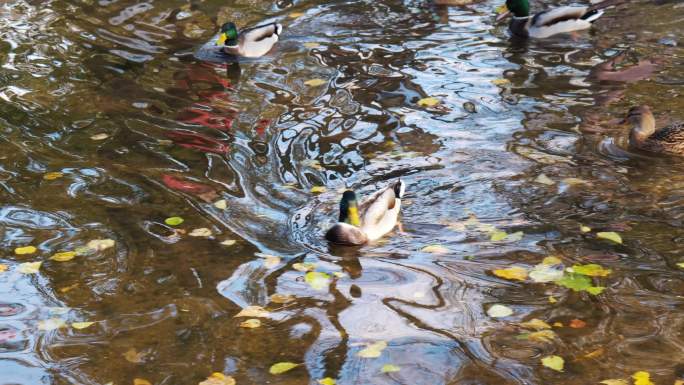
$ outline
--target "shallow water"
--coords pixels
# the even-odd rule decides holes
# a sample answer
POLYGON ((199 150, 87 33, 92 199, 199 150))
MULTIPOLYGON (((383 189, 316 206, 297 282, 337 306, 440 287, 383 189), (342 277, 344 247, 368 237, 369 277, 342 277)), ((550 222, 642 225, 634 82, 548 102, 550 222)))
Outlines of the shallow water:
POLYGON ((12 1, 0 3, 0 197, 1 263, 8 269, 0 274, 0 384, 132 384, 137 377, 153 384, 194 384, 217 372, 234 377, 238 384, 315 384, 326 376, 344 384, 588 384, 647 371, 656 384, 672 384, 683 353, 684 271, 681 267, 684 235, 684 163, 679 159, 631 151, 617 122, 632 104, 651 104, 660 123, 683 120, 684 4, 680 1, 632 1, 633 6, 609 10, 591 31, 541 42, 510 41, 504 24, 494 24, 495 0, 461 7, 435 7, 419 1, 263 2, 82 0, 78 1, 12 1), (363 196, 397 177, 408 183, 400 232, 360 249, 329 248, 320 238, 335 217, 341 190, 351 186, 363 196), (285 25, 283 39, 268 57, 233 65, 197 60, 193 52, 214 35, 218 21, 237 20, 242 25, 277 19, 285 25), (501 279, 491 271, 516 265, 531 270, 549 255, 561 258, 564 267, 595 262, 612 272, 590 280, 606 290, 596 296, 555 284, 501 279), (243 328, 235 314, 250 304, 269 310, 258 329, 243 328), (533 339, 520 323, 536 318, 553 325, 553 338, 533 339), (304 264, 328 277, 316 288, 305 281, 304 264), (562 373, 542 366, 541 359, 554 354, 565 359, 562 373), (370 343, 388 343, 377 359, 358 356, 370 343), (280 375, 269 374, 271 364, 288 361, 302 365, 280 375), (500 319, 486 314, 494 303, 510 307, 514 314, 500 319), (622 245, 595 238, 600 230, 620 233, 622 245), (84 246, 96 239, 113 239, 114 247, 85 250, 84 246), (79 251, 72 260, 61 262, 49 258, 60 251, 79 251), (519 235, 493 242, 494 229, 519 235), (25 263, 43 261, 37 273, 27 274, 25 263), (437 107, 419 106, 419 99, 439 98, 437 107), (36 246, 36 253, 16 254, 15 247, 36 246), (185 220, 175 227, 164 223, 172 215, 185 220), (386 364, 398 365, 399 371, 382 373, 386 364), (96 322, 80 330, 72 322, 96 322), (321 194, 310 192, 317 185, 328 188, 321 194))

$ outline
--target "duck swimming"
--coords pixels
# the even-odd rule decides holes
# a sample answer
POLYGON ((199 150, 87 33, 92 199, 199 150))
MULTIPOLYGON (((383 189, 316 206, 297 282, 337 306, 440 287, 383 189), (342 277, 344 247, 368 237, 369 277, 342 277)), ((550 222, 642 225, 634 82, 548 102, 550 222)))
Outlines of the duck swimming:
POLYGON ((392 230, 397 223, 401 205, 401 200, 405 190, 405 183, 400 180, 375 193, 361 204, 357 203, 356 194, 350 190, 345 191, 340 202, 340 210, 339 221, 326 232, 325 238, 332 243, 344 245, 362 245, 370 241, 377 240, 392 230))
POLYGON ((501 20, 513 13, 509 28, 513 35, 524 38, 534 38, 543 39, 557 34, 577 31, 587 29, 591 27, 592 23, 603 15, 602 8, 609 7, 625 0, 607 0, 592 6, 563 6, 550 9, 540 12, 530 16, 529 11, 529 0, 506 0, 503 13, 497 17, 497 21, 501 20))
POLYGON ((281 24, 277 23, 271 23, 243 29, 238 32, 236 25, 232 21, 222 25, 216 45, 221 46, 224 52, 229 55, 238 56, 249 58, 255 58, 260 57, 269 52, 278 40, 283 28, 281 24))
POLYGON ((661 153, 684 156, 684 123, 678 123, 658 129, 656 129, 656 122, 653 114, 650 108, 645 105, 641 105, 630 109, 623 123, 629 123, 633 124, 630 134, 629 140, 630 146, 647 151, 661 153))

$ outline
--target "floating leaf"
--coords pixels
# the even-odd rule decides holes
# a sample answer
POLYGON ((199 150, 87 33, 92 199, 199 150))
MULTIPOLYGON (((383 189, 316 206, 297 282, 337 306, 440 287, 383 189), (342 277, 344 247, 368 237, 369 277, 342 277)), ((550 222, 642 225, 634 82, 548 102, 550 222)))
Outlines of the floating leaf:
POLYGON ((502 78, 498 78, 500 79, 495 79, 491 81, 491 83, 497 86, 501 86, 508 85, 511 83, 510 80, 502 78))
POLYGON ((589 289, 592 285, 591 279, 589 277, 579 274, 572 273, 564 276, 555 282, 560 285, 573 290, 574 291, 581 291, 589 289))
POLYGON ((644 371, 637 371, 631 376, 634 380, 634 385, 655 385, 650 380, 650 375, 648 372, 644 371))
POLYGON ((679 262, 681 263, 677 263, 676 265, 681 268, 684 269, 684 262, 679 262))
POLYGON ((618 233, 614 232, 600 232, 596 233, 597 238, 601 239, 605 239, 613 242, 618 244, 622 244, 623 242, 621 237, 618 233))
POLYGON ((520 231, 516 231, 518 232, 512 233, 507 235, 506 240, 511 241, 517 241, 521 240, 524 236, 524 232, 520 231))
POLYGON ((600 384, 609 385, 629 385, 628 382, 622 379, 608 379, 600 382, 600 384))
POLYGON ((535 266, 532 271, 529 272, 529 277, 535 282, 540 283, 544 283, 556 281, 562 278, 564 274, 563 269, 553 267, 553 265, 548 265, 543 263, 535 266))
POLYGON ((274 364, 270 367, 269 372, 270 373, 275 375, 283 373, 288 371, 300 365, 295 363, 289 362, 280 362, 275 364, 274 364))
POLYGON ((557 303, 557 299, 555 297, 551 296, 549 296, 548 299, 549 303, 553 304, 557 303))
POLYGON ((18 265, 18 272, 22 273, 23 274, 37 274, 42 264, 42 262, 25 262, 27 263, 22 263, 18 265))
POLYGON ((194 229, 187 235, 194 237, 209 237, 213 235, 212 231, 208 228, 196 228, 198 229, 194 229))
POLYGON ((441 101, 437 98, 433 97, 428 97, 418 100, 417 104, 420 106, 425 107, 433 107, 439 104, 440 102, 441 101))
POLYGON ((23 247, 19 247, 15 248, 15 254, 19 255, 23 255, 32 254, 36 252, 37 251, 36 247, 32 246, 25 246, 23 247))
POLYGON ((610 275, 611 270, 605 269, 601 266, 597 264, 588 264, 584 265, 574 265, 571 269, 572 272, 588 276, 597 277, 604 277, 610 275))
POLYGON ((270 296, 270 301, 275 303, 282 304, 289 303, 295 300, 295 298, 293 295, 276 293, 270 296))
POLYGON ((333 275, 338 278, 343 278, 347 277, 347 273, 346 275, 345 273, 336 271, 337 272, 333 272, 333 275))
POLYGON ((591 287, 586 290, 586 291, 591 294, 594 295, 598 295, 602 293, 605 289, 605 287, 591 287))
POLYGON ((548 256, 543 259, 542 262, 543 265, 551 266, 555 265, 562 264, 562 260, 560 258, 553 256, 548 256))
POLYGON ((214 372, 205 380, 199 383, 199 385, 235 385, 236 381, 230 376, 226 376, 222 373, 218 372, 214 372))
POLYGON ((294 263, 292 266, 295 270, 303 272, 311 271, 315 269, 315 264, 310 262, 304 262, 302 263, 294 263))
POLYGON ((315 48, 320 47, 320 44, 315 42, 307 42, 303 44, 304 46, 305 47, 311 49, 311 48, 315 48))
POLYGON ((548 356, 541 359, 542 365, 549 368, 557 371, 562 372, 564 367, 564 360, 562 357, 554 355, 550 355, 552 356, 548 356))
POLYGON ((225 210, 227 207, 227 201, 224 199, 222 199, 217 201, 213 204, 215 208, 222 210, 225 210))
POLYGON ((235 245, 237 241, 236 240, 228 239, 230 240, 225 240, 219 243, 222 245, 226 246, 230 246, 235 245))
POLYGON ((134 378, 133 383, 133 385, 152 385, 148 380, 140 378, 134 378))
POLYGON ((551 330, 542 330, 534 332, 527 334, 528 340, 540 342, 552 342, 556 336, 555 332, 551 330))
POLYGON ((603 355, 605 351, 604 348, 599 348, 583 356, 585 358, 595 358, 599 357, 603 355))
POLYGON ((233 318, 242 317, 249 317, 264 318, 269 317, 270 313, 260 306, 248 306, 244 308, 238 313, 233 318))
POLYGON ((535 319, 521 323, 520 326, 527 329, 542 330, 547 329, 551 329, 551 326, 547 323, 539 319, 533 318, 535 319))
POLYGON ((327 191, 326 187, 322 186, 313 186, 310 191, 312 192, 310 193, 318 194, 323 193, 327 191))
POLYGON ((69 251, 65 252, 61 252, 57 253, 50 257, 50 259, 56 261, 60 262, 64 262, 72 260, 76 255, 76 252, 72 251, 69 251))
POLYGON ((563 327, 563 324, 560 322, 554 322, 553 325, 553 327, 558 327, 556 328, 563 327))
POLYGON ((368 345, 357 353, 357 356, 364 358, 376 358, 380 356, 383 350, 387 347, 387 343, 384 341, 377 341, 379 342, 372 343, 368 345))
POLYGON ((588 185, 592 184, 587 181, 579 178, 569 177, 570 178, 565 178, 561 181, 564 183, 568 185, 572 186, 580 184, 588 184, 588 185))
POLYGON ((71 326, 74 328, 79 330, 87 328, 95 323, 96 322, 91 322, 86 321, 82 322, 75 322, 71 323, 71 326))
POLYGON ((534 182, 541 184, 548 185, 554 185, 556 182, 552 180, 544 174, 540 174, 535 178, 534 182))
POLYGON ((107 139, 109 136, 108 134, 104 133, 99 133, 94 135, 93 135, 90 137, 92 140, 99 141, 107 139))
POLYGON ((510 268, 504 269, 493 270, 492 273, 497 276, 501 278, 512 280, 517 280, 524 281, 527 277, 528 273, 526 269, 522 267, 515 266, 510 268))
POLYGON ((507 317, 513 314, 513 310, 510 308, 506 306, 498 304, 494 304, 487 310, 487 314, 491 317, 496 318, 500 318, 507 317))
POLYGON ((292 12, 287 16, 289 17, 295 19, 293 18, 298 18, 304 15, 304 13, 302 12, 292 12))
POLYGON ((580 231, 583 233, 587 233, 591 231, 592 229, 589 227, 584 225, 580 225, 580 231))
POLYGON ((309 284, 313 289, 318 290, 322 290, 327 288, 330 282, 331 277, 327 273, 310 271, 305 274, 305 282, 309 284))
POLYGON ((493 242, 497 242, 505 239, 509 235, 504 231, 493 231, 490 236, 490 240, 493 242))
POLYGON ((176 226, 182 224, 184 221, 185 220, 181 217, 176 216, 172 217, 166 218, 164 222, 168 225, 171 226, 176 226))
POLYGON ((0 264, 0 273, 1 273, 8 270, 8 265, 4 264, 0 264))
POLYGON ((38 329, 41 330, 48 331, 57 329, 62 327, 66 324, 64 320, 60 318, 49 318, 51 319, 42 320, 38 321, 38 329))
POLYGON ((245 321, 241 322, 239 326, 245 328, 257 328, 261 326, 261 322, 259 319, 253 318, 245 321))
POLYGON ((304 82, 304 84, 308 86, 313 87, 319 86, 327 83, 327 81, 323 79, 317 78, 313 79, 311 79, 304 82))
POLYGON ((43 175, 43 177, 44 180, 53 180, 58 179, 64 176, 65 175, 61 172, 49 172, 43 175))
POLYGON ((129 362, 134 363, 142 363, 146 354, 142 352, 138 352, 135 348, 130 348, 129 350, 122 354, 125 359, 129 362))
POLYGON ((578 319, 574 319, 569 322, 568 326, 572 328, 583 328, 586 326, 586 322, 582 320, 578 319))
POLYGON ((115 245, 115 241, 111 239, 96 239, 88 242, 86 246, 89 249, 95 251, 102 251, 109 248, 113 247, 115 245))
POLYGON ((435 244, 433 245, 428 245, 422 248, 421 251, 423 252, 437 254, 445 254, 450 252, 450 250, 449 249, 445 247, 440 245, 435 244))
POLYGON ((278 256, 270 255, 263 255, 264 259, 264 266, 269 269, 270 269, 279 265, 282 259, 278 256))
POLYGON ((390 364, 386 364, 381 368, 381 372, 384 373, 389 373, 396 372, 400 371, 400 367, 396 365, 390 364))
POLYGON ((328 377, 316 381, 320 384, 323 385, 334 385, 336 384, 336 380, 332 378, 328 377))

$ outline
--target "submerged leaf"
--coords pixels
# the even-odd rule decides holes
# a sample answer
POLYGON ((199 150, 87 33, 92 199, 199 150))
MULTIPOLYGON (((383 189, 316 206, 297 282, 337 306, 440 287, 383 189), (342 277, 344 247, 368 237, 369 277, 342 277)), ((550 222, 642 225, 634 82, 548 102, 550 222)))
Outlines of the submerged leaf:
POLYGON ((605 287, 591 287, 586 290, 586 291, 591 294, 594 295, 598 295, 602 293, 605 289, 605 287))
POLYGON ((146 354, 143 352, 139 352, 134 348, 130 348, 129 350, 122 354, 125 359, 129 362, 134 363, 142 363, 146 354))
POLYGON ((445 247, 440 245, 435 244, 433 245, 428 245, 422 248, 421 250, 422 252, 438 254, 443 254, 448 253, 451 251, 449 249, 445 247))
POLYGON ((279 265, 282 259, 278 256, 270 255, 263 255, 264 259, 264 266, 269 269, 270 269, 279 265))
POLYGON ((270 296, 271 303, 272 302, 282 304, 289 303, 295 300, 295 298, 293 295, 276 293, 270 296))
POLYGON ((551 330, 542 330, 534 332, 527 334, 528 340, 540 342, 552 342, 553 340, 556 336, 555 332, 551 330))
POLYGON ((42 264, 42 262, 25 262, 27 263, 22 263, 18 265, 18 272, 22 273, 23 274, 34 274, 38 272, 42 264))
POLYGON ((230 376, 226 376, 222 373, 218 372, 214 372, 205 380, 199 383, 198 385, 235 385, 236 381, 230 376))
POLYGON ((0 264, 0 273, 1 273, 8 270, 8 265, 4 264, 0 264))
POLYGON ((548 265, 543 263, 535 266, 531 272, 530 270, 529 277, 535 282, 540 283, 544 283, 556 281, 562 278, 564 274, 563 270, 559 268, 555 268, 554 265, 548 265))
POLYGON ((88 249, 96 251, 102 251, 109 248, 113 247, 115 245, 115 241, 111 239, 96 239, 88 242, 86 246, 88 249))
POLYGON ((319 86, 327 83, 327 81, 323 79, 317 78, 313 79, 311 79, 304 82, 304 84, 308 86, 313 87, 319 86))
POLYGON ((589 227, 584 225, 580 225, 580 230, 582 233, 586 233, 591 232, 592 229, 589 227))
POLYGON ((425 107, 433 107, 439 104, 440 102, 441 101, 437 98, 433 97, 428 97, 418 100, 417 104, 420 106, 425 107))
POLYGON ((66 252, 60 252, 53 255, 50 259, 56 261, 60 262, 64 262, 72 260, 76 255, 76 252, 72 251, 68 251, 66 252))
POLYGON ((196 228, 198 229, 194 229, 187 235, 194 237, 209 237, 213 235, 212 231, 208 228, 196 228))
POLYGON ((618 244, 622 244, 623 242, 621 237, 618 233, 614 232, 600 232, 596 233, 597 238, 601 239, 605 239, 613 242, 618 244))
POLYGON ((57 329, 62 327, 66 324, 64 320, 60 318, 52 318, 44 320, 38 321, 38 329, 41 330, 48 331, 57 329))
POLYGON ((295 363, 289 362, 280 362, 275 364, 274 364, 270 367, 269 372, 269 373, 274 374, 274 375, 283 373, 288 371, 300 365, 295 363))
POLYGON ((225 210, 227 207, 227 201, 224 199, 222 199, 217 201, 213 204, 215 208, 222 210, 225 210))
POLYGON ((58 179, 64 176, 65 175, 61 172, 49 172, 43 175, 43 177, 44 180, 53 180, 58 179))
POLYGON ((134 378, 133 383, 133 385, 152 385, 148 380, 139 378, 134 378))
POLYGON ((226 246, 230 246, 235 245, 237 241, 236 240, 228 239, 230 240, 225 240, 219 243, 222 245, 226 246))
POLYGON ((634 385, 655 385, 650 380, 650 373, 649 373, 645 371, 638 371, 633 374, 632 377, 634 380, 634 385))
POLYGON ((298 270, 296 271, 304 272, 311 271, 315 269, 315 264, 310 262, 304 262, 302 263, 295 263, 292 265, 293 269, 298 270))
POLYGON ((37 251, 36 247, 32 246, 25 246, 23 247, 19 247, 15 248, 15 254, 19 255, 23 255, 32 254, 36 252, 37 251))
POLYGON ((554 355, 550 355, 552 356, 548 356, 541 359, 542 365, 549 368, 557 371, 562 372, 564 367, 564 360, 562 357, 554 355))
POLYGON ((506 238, 508 235, 506 232, 502 231, 493 231, 495 232, 491 233, 490 240, 493 242, 497 242, 506 239, 506 238))
POLYGON ((684 269, 684 262, 679 262, 681 263, 677 263, 676 265, 681 268, 684 269))
POLYGON ((600 382, 600 384, 607 385, 629 385, 627 381, 622 379, 608 379, 600 382))
POLYGON ((529 329, 538 330, 551 329, 550 325, 544 321, 536 318, 532 319, 532 320, 521 323, 520 326, 524 328, 529 329))
POLYGON ((587 264, 585 265, 575 265, 571 268, 572 272, 588 276, 597 277, 603 277, 607 276, 611 273, 611 269, 605 269, 601 266, 597 264, 587 264))
POLYGON ((502 78, 498 79, 495 79, 491 81, 491 83, 497 86, 509 85, 511 83, 510 80, 502 78))
POLYGON ((309 284, 313 289, 318 290, 322 290, 327 288, 330 282, 331 277, 327 273, 319 272, 307 272, 305 275, 305 282, 309 284))
POLYGON ((269 317, 270 313, 260 306, 248 306, 244 308, 238 313, 233 318, 242 317, 249 317, 264 318, 269 317))
POLYGON ((528 273, 526 269, 522 267, 515 266, 510 268, 504 269, 493 270, 492 273, 497 276, 501 278, 512 280, 517 280, 524 281, 527 277, 528 273))
POLYGON ((171 226, 176 226, 182 224, 184 221, 185 220, 181 217, 176 216, 172 217, 166 218, 164 222, 168 225, 171 226))
POLYGON ((83 322, 74 322, 70 325, 74 328, 79 330, 87 328, 95 323, 96 322, 91 322, 85 321, 83 322))
POLYGON ((581 291, 586 290, 593 286, 590 278, 584 275, 574 273, 570 273, 557 280, 556 283, 560 285, 573 290, 574 291, 581 291))
POLYGON ((583 328, 585 327, 587 323, 585 321, 578 319, 574 319, 569 322, 568 326, 572 328, 583 328))
POLYGON ((245 328, 257 328, 261 326, 261 322, 260 320, 256 318, 252 318, 245 321, 241 322, 239 326, 245 328))
POLYGON ((559 258, 555 256, 548 256, 543 259, 542 262, 543 265, 552 266, 560 264, 562 264, 562 260, 559 258))
POLYGON ((383 373, 387 373, 396 372, 400 371, 400 367, 396 365, 390 364, 386 364, 381 368, 381 372, 383 373))
POLYGON ((367 347, 361 350, 356 355, 363 358, 376 358, 380 356, 383 350, 387 347, 387 343, 384 341, 379 341, 374 343, 367 345, 367 347))
POLYGON ((535 178, 534 182, 541 184, 548 185, 554 185, 556 182, 552 180, 547 176, 544 174, 540 174, 535 178))
POLYGON ((499 304, 494 304, 487 310, 487 313, 490 317, 495 318, 501 318, 509 316, 513 314, 513 310, 510 308, 506 306, 499 304))
POLYGON ((336 384, 336 380, 332 378, 328 377, 316 381, 320 384, 323 385, 334 385, 336 384))
POLYGON ((327 191, 326 187, 322 186, 313 186, 311 189, 311 193, 318 194, 323 193, 327 191))
POLYGON ((99 134, 95 134, 90 137, 93 140, 98 141, 107 139, 109 136, 108 134, 104 133, 97 133, 99 134))

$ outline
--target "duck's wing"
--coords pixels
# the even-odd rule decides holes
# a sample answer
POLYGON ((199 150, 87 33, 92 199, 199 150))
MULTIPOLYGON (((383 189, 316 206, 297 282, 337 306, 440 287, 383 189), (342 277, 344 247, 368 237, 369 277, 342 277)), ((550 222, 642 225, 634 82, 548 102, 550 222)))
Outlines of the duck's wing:
POLYGON ((261 25, 241 30, 240 34, 240 38, 248 42, 258 42, 272 37, 280 34, 282 30, 282 26, 278 23, 272 23, 261 25))
POLYGON ((678 123, 668 126, 664 127, 660 129, 653 134, 647 139, 652 140, 661 142, 674 143, 684 143, 684 123, 678 123))
POLYGON ((591 10, 587 7, 583 7, 563 6, 539 13, 533 16, 528 30, 529 36, 536 38, 546 38, 558 34, 571 32, 590 28, 593 22, 604 13, 600 10, 591 10))
POLYGON ((395 208, 397 195, 394 188, 394 185, 390 185, 378 191, 366 200, 361 203, 360 209, 362 220, 362 225, 365 227, 375 225, 382 221, 386 213, 395 208))
POLYGON ((559 23, 575 20, 580 20, 588 11, 589 7, 562 6, 537 13, 533 17, 531 25, 538 28, 550 28, 559 23))

